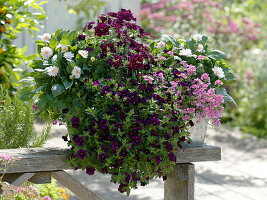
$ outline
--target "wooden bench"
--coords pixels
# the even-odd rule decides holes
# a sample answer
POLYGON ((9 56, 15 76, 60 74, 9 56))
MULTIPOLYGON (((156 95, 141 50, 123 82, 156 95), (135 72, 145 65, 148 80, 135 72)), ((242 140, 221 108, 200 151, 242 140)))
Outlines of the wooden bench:
MULTIPOLYGON (((67 149, 36 148, 30 149, 22 148, 20 149, 12 149, 0 150, 0 154, 8 155, 17 158, 14 165, 8 168, 4 174, 3 181, 9 182, 11 184, 18 186, 22 184, 26 181, 28 181, 39 184, 47 183, 51 182, 51 177, 53 177, 63 185, 70 190, 82 200, 102 200, 99 196, 88 189, 77 180, 65 171, 65 170, 74 168, 66 161, 67 149)), ((194 184, 195 170, 193 162, 212 161, 216 161, 221 159, 221 148, 207 145, 202 147, 192 148, 185 148, 177 153, 177 165, 174 171, 170 174, 169 174, 167 179, 164 183, 164 200, 194 200, 194 184)))

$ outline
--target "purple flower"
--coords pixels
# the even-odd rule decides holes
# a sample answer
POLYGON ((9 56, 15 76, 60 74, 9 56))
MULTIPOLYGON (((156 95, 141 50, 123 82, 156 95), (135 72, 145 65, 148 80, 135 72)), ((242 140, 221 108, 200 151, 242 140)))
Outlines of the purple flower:
POLYGON ((142 182, 141 181, 141 186, 146 186, 147 184, 148 183, 142 182))
POLYGON ((117 121, 114 126, 117 128, 117 129, 122 127, 123 125, 123 123, 117 121))
POLYGON ((86 173, 89 175, 93 175, 95 173, 96 169, 93 167, 87 167, 86 169, 86 173))
POLYGON ((119 154, 120 156, 125 157, 129 154, 128 153, 126 150, 122 150, 119 154))
POLYGON ((159 136, 159 133, 156 131, 151 131, 151 134, 154 136, 159 136))
POLYGON ((95 24, 95 22, 90 22, 84 27, 83 31, 87 30, 85 29, 89 30, 93 28, 93 24, 95 24))
POLYGON ((118 19, 124 21, 122 20, 128 21, 132 21, 130 20, 136 21, 136 18, 134 18, 132 12, 130 10, 122 9, 120 10, 122 11, 117 12, 117 17, 118 19))
POLYGON ((116 112, 120 110, 121 108, 119 105, 115 104, 113 106, 112 104, 112 109, 111 107, 112 111, 116 112))
POLYGON ((149 119, 148 122, 150 124, 154 125, 155 126, 160 125, 160 120, 156 118, 153 117, 149 119))
POLYGON ((80 34, 78 37, 79 40, 85 40, 86 36, 87 35, 80 34))
POLYGON ((37 106, 34 104, 32 104, 33 111, 34 110, 38 110, 39 109, 38 106, 37 106))
POLYGON ((74 117, 76 116, 72 117, 71 121, 73 129, 74 128, 79 128, 80 126, 80 121, 79 117, 74 117))
POLYGON ((87 50, 89 52, 91 52, 95 49, 88 47, 84 49, 87 50))
POLYGON ((94 27, 95 31, 95 35, 100 37, 104 35, 109 35, 109 32, 110 26, 105 23, 98 23, 100 24, 96 24, 98 25, 94 27))
POLYGON ((69 109, 68 108, 64 108, 63 110, 62 108, 62 113, 65 114, 69 112, 69 109))
POLYGON ((171 162, 176 162, 176 155, 172 152, 168 154, 168 156, 171 162))
POLYGON ((85 159, 87 156, 87 151, 84 149, 80 149, 79 151, 78 149, 77 156, 77 157, 81 159, 85 159))
POLYGON ((76 144, 76 145, 81 146, 83 146, 85 144, 86 140, 85 138, 81 136, 75 136, 77 135, 73 136, 73 139, 76 144))
POLYGON ((66 136, 62 136, 62 138, 64 141, 68 141, 68 137, 66 136))
POLYGON ((102 168, 101 171, 103 174, 107 174, 108 172, 107 168, 105 167, 106 168, 102 168))
POLYGON ((168 151, 172 151, 173 149, 173 145, 171 143, 167 142, 165 143, 165 147, 168 151))
POLYGON ((138 136, 133 136, 131 137, 133 145, 139 146, 140 145, 142 141, 140 137, 138 136))
POLYGON ((107 153, 103 153, 99 155, 98 158, 100 162, 104 162, 108 156, 108 154, 107 153))
POLYGON ((157 164, 160 164, 162 161, 162 157, 159 155, 158 154, 155 158, 157 164))
POLYGON ((172 72, 174 76, 174 78, 178 78, 179 76, 177 75, 181 74, 181 71, 176 70, 172 72))
POLYGON ((188 122, 190 126, 194 126, 194 122, 191 120, 188 122))
POLYGON ((101 83, 101 81, 97 80, 95 81, 93 81, 93 83, 95 86, 99 86, 101 83))
POLYGON ((121 194, 122 193, 126 192, 126 188, 124 188, 128 186, 124 184, 120 184, 118 190, 121 194))

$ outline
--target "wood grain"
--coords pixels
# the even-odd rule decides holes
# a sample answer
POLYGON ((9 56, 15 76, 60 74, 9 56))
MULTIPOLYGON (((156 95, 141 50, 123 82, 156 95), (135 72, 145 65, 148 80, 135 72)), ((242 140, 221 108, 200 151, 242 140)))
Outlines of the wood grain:
POLYGON ((194 200, 194 180, 195 172, 194 165, 189 163, 190 164, 178 164, 175 168, 173 172, 167 176, 167 180, 165 180, 164 185, 164 200, 194 200))
POLYGON ((80 200, 101 200, 101 198, 92 192, 78 181, 78 180, 73 177, 66 172, 64 171, 59 171, 55 172, 52 172, 52 177, 59 181, 61 184, 70 190, 79 197, 80 200))
MULTIPOLYGON (((15 163, 15 165, 7 169, 6 173, 34 172, 47 171, 56 171, 74 168, 67 162, 68 149, 64 149, 54 148, 55 149, 47 148, 34 148, 30 149, 22 148, 20 149, 10 149, 0 150, 0 154, 4 154, 7 155, 12 156, 18 159, 15 163)), ((181 150, 177 154, 177 163, 188 163, 193 162, 212 161, 216 161, 221 159, 221 151, 220 147, 208 146, 209 145, 201 147, 193 148, 185 148, 181 150)))

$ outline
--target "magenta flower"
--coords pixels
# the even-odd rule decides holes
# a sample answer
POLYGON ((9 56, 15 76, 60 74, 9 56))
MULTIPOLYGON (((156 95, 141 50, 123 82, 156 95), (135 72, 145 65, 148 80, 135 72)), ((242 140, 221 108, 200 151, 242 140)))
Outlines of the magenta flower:
POLYGON ((81 159, 85 159, 87 156, 87 151, 84 149, 80 149, 79 151, 78 149, 77 156, 77 157, 81 159))
POLYGON ((89 175, 93 175, 95 173, 96 169, 93 167, 87 167, 86 169, 86 173, 89 175))
POLYGON ((105 23, 100 23, 94 28, 95 30, 95 35, 100 37, 104 35, 109 35, 109 32, 110 26, 105 23))

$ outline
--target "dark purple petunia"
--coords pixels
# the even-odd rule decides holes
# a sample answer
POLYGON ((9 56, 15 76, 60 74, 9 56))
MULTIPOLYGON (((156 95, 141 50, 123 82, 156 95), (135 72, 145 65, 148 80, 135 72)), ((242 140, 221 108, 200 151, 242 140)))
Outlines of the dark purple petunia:
POLYGON ((188 122, 190 126, 194 126, 194 122, 191 120, 188 122))
POLYGON ((164 176, 162 177, 163 181, 167 180, 167 176, 164 176))
POLYGON ((95 81, 93 81, 93 85, 98 86, 101 84, 101 81, 97 80, 95 81))
POLYGON ((94 22, 88 22, 86 26, 84 27, 83 31, 85 31, 87 29, 88 30, 92 29, 94 24, 96 23, 94 22))
POLYGON ((171 162, 176 162, 176 155, 172 152, 171 151, 168 155, 169 158, 171 162))
POLYGON ((62 138, 64 141, 68 141, 68 137, 66 136, 62 136, 62 138))
POLYGON ((173 145, 171 143, 167 142, 165 142, 165 147, 168 151, 172 151, 173 149, 173 145))
POLYGON ((133 136, 131 137, 133 145, 139 146, 142 142, 142 139, 138 136, 133 136))
POLYGON ((63 110, 62 108, 62 113, 65 114, 69 112, 69 109, 68 108, 64 108, 63 110))
POLYGON ((108 155, 107 153, 103 153, 99 155, 98 158, 100 162, 103 162, 107 159, 108 155))
POLYGON ((105 167, 106 168, 102 168, 101 171, 103 174, 107 174, 108 172, 107 168, 105 167))
POLYGON ((80 126, 80 121, 79 117, 74 117, 76 116, 72 117, 71 121, 73 129, 74 128, 79 128, 80 126))
POLYGON ((86 173, 89 175, 93 175, 95 173, 96 169, 93 167, 87 167, 86 169, 86 173))
POLYGON ((110 26, 105 23, 98 23, 100 24, 96 24, 98 25, 94 27, 95 31, 95 35, 100 37, 104 35, 109 35, 109 32, 110 26))
POLYGON ((162 157, 159 155, 158 154, 155 158, 157 164, 160 164, 162 161, 162 157))
POLYGON ((79 41, 80 40, 85 40, 86 36, 87 35, 81 34, 78 36, 79 41))
POLYGON ((77 157, 81 159, 85 159, 87 156, 87 151, 84 149, 80 149, 79 151, 78 149, 77 156, 77 157))
POLYGON ((75 158, 76 157, 74 153, 75 152, 71 152, 69 155, 70 158, 75 158))
POLYGON ((178 78, 179 76, 177 75, 181 74, 181 71, 176 70, 172 72, 174 76, 174 78, 178 78))
POLYGON ((156 131, 151 131, 151 134, 154 136, 159 136, 159 133, 156 131))
POLYGON ((124 188, 128 186, 124 184, 120 184, 118 190, 121 194, 122 193, 126 192, 126 188, 124 188))
POLYGON ((95 51, 94 50, 94 49, 90 47, 88 47, 84 49, 87 50, 89 52, 95 51))
POLYGON ((129 154, 128 153, 126 150, 122 150, 119 154, 120 156, 125 157, 129 154))
POLYGON ((111 108, 112 110, 112 111, 116 112, 120 110, 121 108, 119 105, 115 104, 114 105, 113 104, 111 108))
POLYGON ((123 125, 123 123, 117 121, 114 126, 117 128, 117 129, 122 127, 123 125))
POLYGON ((83 146, 85 144, 86 140, 84 137, 80 136, 75 136, 77 137, 73 137, 73 139, 76 145, 81 146, 83 146))
POLYGON ((160 125, 160 120, 156 118, 153 117, 149 119, 148 122, 150 124, 154 125, 155 126, 160 125))
POLYGON ((122 11, 117 12, 117 17, 118 19, 124 21, 122 20, 129 21, 136 21, 136 18, 134 18, 132 12, 130 10, 122 9, 120 10, 122 11))
POLYGON ((140 182, 141 184, 141 186, 146 186, 148 184, 144 182, 140 182))
POLYGON ((143 62, 144 60, 143 56, 142 56, 138 54, 133 54, 132 56, 131 54, 129 65, 128 64, 129 69, 133 71, 136 70, 142 69, 144 66, 143 62))

